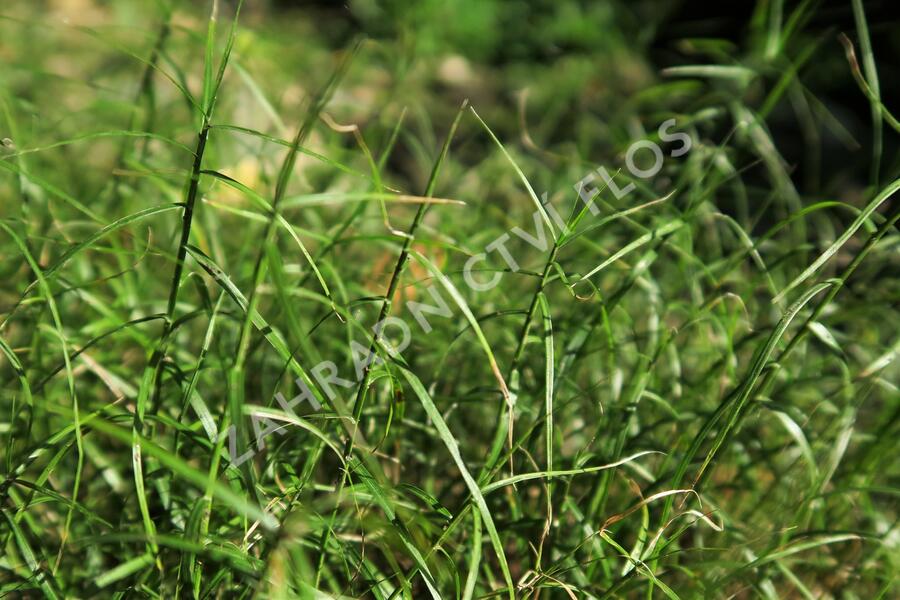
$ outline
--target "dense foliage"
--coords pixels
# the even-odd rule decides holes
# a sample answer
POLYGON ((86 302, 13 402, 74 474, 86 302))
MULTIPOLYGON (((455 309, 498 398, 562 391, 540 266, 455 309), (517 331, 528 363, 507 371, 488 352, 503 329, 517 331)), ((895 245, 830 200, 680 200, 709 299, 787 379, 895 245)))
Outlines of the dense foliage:
POLYGON ((667 2, 358 1, 347 3, 13 0, 0 5, 0 139, 0 595, 13 597, 708 598, 886 598, 897 596, 900 403, 898 241, 897 83, 898 27, 879 3, 760 0, 739 19, 667 2))

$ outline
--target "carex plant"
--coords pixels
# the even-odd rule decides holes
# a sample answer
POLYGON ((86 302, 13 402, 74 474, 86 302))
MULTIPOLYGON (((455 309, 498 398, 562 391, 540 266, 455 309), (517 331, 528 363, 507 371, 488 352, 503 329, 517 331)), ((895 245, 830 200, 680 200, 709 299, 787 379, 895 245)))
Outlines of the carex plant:
POLYGON ((8 597, 509 598, 894 597, 897 571, 898 293, 897 120, 891 110, 891 20, 875 3, 757 2, 731 41, 718 20, 685 23, 661 3, 505 3, 494 0, 287 6, 264 2, 13 2, 0 7, 0 538, 0 591, 8 597))

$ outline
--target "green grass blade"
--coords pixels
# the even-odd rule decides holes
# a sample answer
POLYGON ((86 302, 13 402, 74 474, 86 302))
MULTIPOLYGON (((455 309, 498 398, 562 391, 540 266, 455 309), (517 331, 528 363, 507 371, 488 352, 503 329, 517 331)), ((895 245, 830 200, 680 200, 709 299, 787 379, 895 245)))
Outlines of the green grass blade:
POLYGON ((469 472, 459 452, 459 445, 427 391, 422 384, 418 377, 406 368, 400 368, 401 372, 415 393, 462 476, 483 521, 491 541, 507 586, 507 594, 511 600, 515 599, 515 591, 505 553, 503 544, 481 490, 475 480, 469 472))
POLYGON ((811 264, 799 275, 793 280, 773 299, 773 303, 778 303, 784 298, 786 294, 811 277, 816 272, 832 257, 838 252, 841 248, 884 202, 894 194, 900 187, 900 179, 897 179, 886 187, 870 202, 866 206, 843 233, 811 264))

